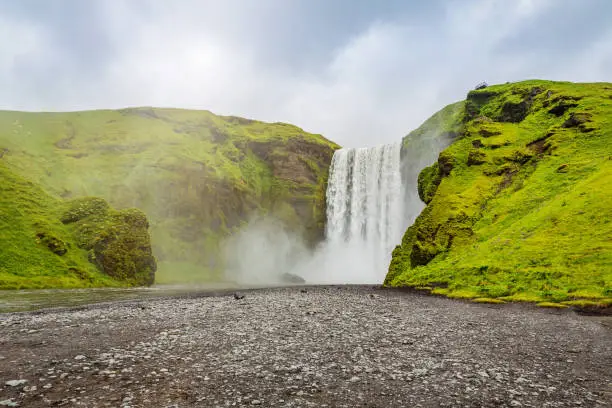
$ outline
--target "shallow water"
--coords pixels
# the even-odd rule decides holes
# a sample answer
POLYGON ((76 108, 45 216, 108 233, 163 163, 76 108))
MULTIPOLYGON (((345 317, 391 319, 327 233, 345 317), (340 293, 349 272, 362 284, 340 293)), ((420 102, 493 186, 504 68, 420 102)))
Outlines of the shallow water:
POLYGON ((240 287, 230 283, 219 283, 217 284, 193 285, 161 285, 150 287, 126 288, 104 288, 70 289, 19 290, 0 290, 0 313, 18 312, 60 307, 71 307, 112 301, 143 300, 169 296, 185 295, 229 289, 240 289, 240 287))

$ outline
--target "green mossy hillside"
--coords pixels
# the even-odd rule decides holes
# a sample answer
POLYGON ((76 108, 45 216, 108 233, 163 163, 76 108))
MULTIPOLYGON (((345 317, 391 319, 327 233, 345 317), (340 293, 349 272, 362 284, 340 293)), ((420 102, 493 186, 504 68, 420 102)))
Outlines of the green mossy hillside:
POLYGON ((153 283, 156 263, 151 250, 146 217, 141 211, 133 209, 115 211, 101 198, 85 198, 67 201, 51 196, 38 185, 14 173, 0 159, 0 289, 12 289, 62 287, 71 288, 105 286, 149 285, 153 283))
POLYGON ((612 303, 612 140, 612 84, 602 83, 583 84, 542 81, 526 81, 494 86, 470 92, 452 126, 457 129, 458 135, 454 142, 440 154, 436 163, 422 171, 419 177, 419 195, 427 205, 395 249, 385 282, 389 286, 431 287, 433 292, 453 297, 478 298, 542 302, 591 302, 602 307, 612 303))
POLYGON ((325 221, 325 192, 329 165, 334 151, 338 146, 319 135, 310 134, 295 126, 283 123, 268 123, 230 116, 220 116, 204 111, 142 107, 137 108, 60 113, 36 113, 0 111, 0 157, 14 172, 26 176, 58 196, 69 198, 88 196, 102 197, 116 208, 138 208, 145 212, 151 224, 151 240, 159 266, 156 282, 183 282, 187 280, 222 280, 223 262, 220 249, 222 241, 233 232, 243 227, 251 217, 264 214, 274 215, 313 244, 322 239, 325 221))

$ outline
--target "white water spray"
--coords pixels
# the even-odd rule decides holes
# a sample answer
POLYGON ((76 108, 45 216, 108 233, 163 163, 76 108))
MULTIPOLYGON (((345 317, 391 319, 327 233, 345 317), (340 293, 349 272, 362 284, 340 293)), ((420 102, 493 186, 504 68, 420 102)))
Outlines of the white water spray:
POLYGON ((342 149, 335 152, 331 165, 327 193, 327 225, 326 238, 330 246, 337 247, 343 245, 368 254, 361 253, 367 260, 370 268, 378 272, 383 278, 394 247, 400 241, 405 228, 403 224, 402 192, 400 168, 400 153, 401 145, 399 143, 370 148, 342 149))

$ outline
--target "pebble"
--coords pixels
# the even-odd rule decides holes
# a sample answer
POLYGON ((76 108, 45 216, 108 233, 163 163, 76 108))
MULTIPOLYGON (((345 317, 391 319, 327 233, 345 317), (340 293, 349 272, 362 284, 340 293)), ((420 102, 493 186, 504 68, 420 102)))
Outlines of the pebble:
POLYGON ((1 397, 24 406, 31 401, 50 401, 71 406, 99 407, 268 406, 298 407, 409 406, 550 406, 561 407, 610 405, 609 396, 598 391, 606 388, 612 347, 608 329, 580 316, 523 307, 495 307, 392 291, 373 290, 356 287, 315 287, 303 292, 299 288, 247 291, 246 301, 236 302, 230 296, 150 300, 144 313, 129 302, 110 303, 89 308, 3 315, 0 324, 4 360, 0 359, 0 372, 11 373, 19 366, 19 377, 37 379, 38 386, 11 387, 8 381, 1 397), (36 328, 42 337, 65 339, 48 354, 48 347, 37 348, 35 354, 23 346, 28 330, 36 328), (566 362, 580 345, 581 372, 579 381, 566 362), (564 327, 563 337, 558 335, 558 327, 564 327), (75 356, 73 350, 83 353, 75 356))
POLYGON ((5 382, 5 385, 13 387, 16 387, 24 384, 28 382, 28 380, 24 379, 21 379, 17 380, 10 380, 5 382))

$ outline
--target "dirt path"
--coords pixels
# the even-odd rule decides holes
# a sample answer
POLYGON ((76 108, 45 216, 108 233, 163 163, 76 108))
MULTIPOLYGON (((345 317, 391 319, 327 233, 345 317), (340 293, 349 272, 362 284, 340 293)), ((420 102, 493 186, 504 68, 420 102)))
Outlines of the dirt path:
POLYGON ((591 319, 573 314, 519 306, 480 305, 420 295, 362 287, 323 287, 257 290, 242 293, 246 296, 238 301, 232 295, 107 304, 80 309, 0 315, 0 401, 24 407, 63 406, 105 407, 218 407, 233 406, 294 407, 426 407, 454 406, 471 407, 592 407, 612 405, 612 333, 608 321, 591 319), (21 385, 5 385, 10 380, 28 380, 21 385))

